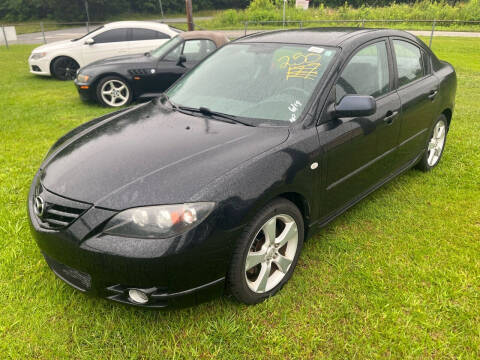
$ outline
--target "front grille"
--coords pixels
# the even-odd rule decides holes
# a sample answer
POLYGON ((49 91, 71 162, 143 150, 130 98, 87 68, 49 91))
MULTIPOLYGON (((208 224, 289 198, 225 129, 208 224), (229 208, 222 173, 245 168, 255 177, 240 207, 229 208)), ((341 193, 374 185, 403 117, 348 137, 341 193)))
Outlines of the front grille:
POLYGON ((55 260, 44 253, 43 254, 44 258, 51 269, 57 276, 70 285, 77 289, 81 291, 88 291, 91 286, 91 278, 89 274, 79 271, 61 263, 55 260))
POLYGON ((68 226, 80 216, 87 210, 89 206, 79 208, 67 206, 46 202, 45 205, 46 205, 45 210, 43 215, 39 218, 41 226, 50 229, 60 229, 68 226))
POLYGON ((48 229, 55 230, 61 229, 66 227, 73 223, 78 218, 92 206, 89 204, 72 200, 53 194, 46 190, 39 184, 36 189, 32 204, 34 212, 41 227, 48 229), (36 201, 42 202, 41 211, 37 208, 36 201))

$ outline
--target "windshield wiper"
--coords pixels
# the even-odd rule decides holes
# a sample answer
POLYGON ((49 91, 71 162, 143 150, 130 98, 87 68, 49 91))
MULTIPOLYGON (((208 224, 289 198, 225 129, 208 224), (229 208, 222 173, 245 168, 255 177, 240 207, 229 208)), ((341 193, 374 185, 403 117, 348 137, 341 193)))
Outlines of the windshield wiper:
POLYGON ((184 106, 178 106, 177 109, 187 111, 189 112, 200 113, 209 117, 213 117, 221 119, 223 121, 230 123, 238 123, 247 126, 255 126, 252 124, 244 121, 233 115, 231 115, 219 112, 213 111, 206 107, 202 107, 196 108, 184 106))

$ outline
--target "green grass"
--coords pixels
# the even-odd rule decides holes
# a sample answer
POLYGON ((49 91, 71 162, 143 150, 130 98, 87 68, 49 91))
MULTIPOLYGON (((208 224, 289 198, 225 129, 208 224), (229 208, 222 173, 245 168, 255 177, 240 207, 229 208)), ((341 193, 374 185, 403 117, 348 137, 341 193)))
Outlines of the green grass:
POLYGON ((13 46, 8 50, 0 47, 0 203, 0 358, 74 359, 141 358, 296 359, 336 358, 341 359, 478 359, 480 355, 480 127, 480 68, 477 39, 434 38, 433 45, 436 53, 456 67, 458 74, 457 103, 444 157, 436 169, 426 174, 412 169, 373 194, 325 228, 306 244, 293 278, 277 296, 257 306, 247 307, 224 297, 189 308, 157 312, 137 309, 86 296, 70 288, 54 276, 45 263, 29 232, 25 207, 27 192, 32 178, 49 146, 63 133, 89 119, 107 113, 106 109, 81 103, 72 84, 31 76, 28 72, 26 59, 33 46, 13 46))

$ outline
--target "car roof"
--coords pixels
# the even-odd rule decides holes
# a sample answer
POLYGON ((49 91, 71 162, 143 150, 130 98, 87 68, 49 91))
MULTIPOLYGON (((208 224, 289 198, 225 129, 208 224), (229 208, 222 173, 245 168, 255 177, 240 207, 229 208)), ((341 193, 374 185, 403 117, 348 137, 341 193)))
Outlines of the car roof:
POLYGON ((117 21, 119 22, 114 22, 105 24, 104 27, 107 28, 113 28, 130 27, 151 28, 152 28, 165 31, 171 31, 170 27, 166 24, 153 21, 117 21))
POLYGON ((399 30, 385 29, 355 28, 351 27, 324 27, 320 28, 311 28, 291 30, 283 30, 260 32, 245 36, 234 42, 263 42, 278 43, 305 44, 329 46, 339 46, 348 41, 363 35, 379 37, 384 36, 399 36, 411 39, 416 40, 414 36, 404 31, 399 30))
POLYGON ((217 47, 219 47, 230 41, 229 40, 228 38, 224 33, 212 31, 189 31, 187 32, 183 32, 178 35, 179 36, 186 40, 197 39, 206 39, 211 40, 215 43, 217 47))

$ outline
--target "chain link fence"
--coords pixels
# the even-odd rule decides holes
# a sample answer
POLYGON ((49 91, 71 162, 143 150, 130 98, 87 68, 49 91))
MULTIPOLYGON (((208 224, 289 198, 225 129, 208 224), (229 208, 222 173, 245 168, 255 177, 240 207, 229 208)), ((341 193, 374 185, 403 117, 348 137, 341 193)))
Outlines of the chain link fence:
MULTIPOLYGON (((259 31, 266 31, 270 30, 315 27, 389 27, 403 29, 414 32, 416 35, 429 36, 430 47, 434 36, 444 35, 455 36, 469 36, 480 37, 480 21, 442 20, 406 20, 402 19, 394 20, 377 20, 360 19, 356 20, 321 20, 307 21, 297 20, 275 21, 247 21, 236 27, 222 27, 217 24, 212 26, 210 21, 198 21, 195 29, 206 30, 216 30, 225 32, 232 39, 259 31), (452 32, 459 27, 463 30, 459 32, 452 32), (439 26, 442 31, 438 30, 439 26)), ((28 22, 30 23, 6 24, 1 24, 0 45, 8 46, 12 44, 44 44, 56 41, 74 39, 82 36, 104 24, 100 22, 66 22, 62 23, 44 22, 28 22)), ((187 21, 183 21, 164 19, 162 20, 150 20, 164 23, 182 30, 187 30, 187 21)))

